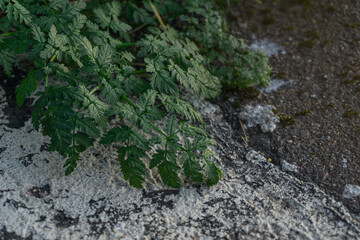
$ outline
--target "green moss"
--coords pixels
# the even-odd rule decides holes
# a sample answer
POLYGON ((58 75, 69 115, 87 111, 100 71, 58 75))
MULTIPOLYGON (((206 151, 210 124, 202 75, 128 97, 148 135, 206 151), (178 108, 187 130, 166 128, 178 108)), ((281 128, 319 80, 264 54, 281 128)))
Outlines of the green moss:
POLYGON ((347 84, 346 85, 355 83, 357 81, 353 79, 347 79, 343 81, 343 84, 347 84))
POLYGON ((264 18, 262 22, 263 25, 271 25, 275 23, 276 21, 276 19, 271 17, 266 17, 268 18, 264 18))
POLYGON ((310 110, 308 109, 305 109, 298 111, 294 114, 297 116, 307 116, 310 112, 310 110))
POLYGON ((240 101, 236 101, 231 105, 235 108, 240 108, 242 106, 242 102, 240 101))
POLYGON ((332 6, 329 6, 327 9, 328 12, 335 12, 336 10, 336 8, 332 6))
POLYGON ((343 76, 344 77, 348 75, 349 71, 348 70, 344 70, 344 71, 338 74, 338 76, 343 76))
POLYGON ((328 103, 328 105, 326 106, 333 108, 335 107, 335 104, 333 103, 328 103))
POLYGON ((352 38, 348 39, 349 41, 348 42, 353 44, 359 42, 360 40, 360 38, 352 38))
POLYGON ((327 46, 330 42, 327 38, 326 40, 322 41, 320 45, 322 46, 320 47, 324 47, 327 46))
POLYGON ((294 125, 296 122, 295 118, 293 116, 289 115, 282 114, 280 115, 279 116, 280 123, 284 126, 287 126, 294 125))
POLYGON ((275 78, 282 79, 288 79, 288 75, 284 72, 277 72, 279 73, 275 73, 274 76, 275 78))
POLYGON ((306 40, 305 40, 299 43, 300 48, 301 47, 312 48, 315 46, 315 41, 312 39, 308 39, 306 40))
POLYGON ((311 30, 305 32, 305 36, 309 38, 316 39, 320 38, 319 34, 315 31, 311 30))
POLYGON ((255 10, 251 8, 248 8, 246 11, 247 15, 250 17, 254 15, 255 14, 255 10))
POLYGON ((360 23, 356 22, 354 23, 347 23, 345 24, 346 26, 351 28, 356 29, 359 27, 360 27, 360 23))
POLYGON ((259 28, 255 26, 251 28, 250 31, 254 33, 257 33, 259 30, 259 28))
POLYGON ((352 78, 355 80, 360 80, 360 75, 357 75, 352 78))
POLYGON ((300 5, 301 5, 306 9, 312 10, 314 6, 311 0, 296 0, 295 2, 300 5))
POLYGON ((295 29, 296 28, 292 25, 282 28, 286 31, 290 31, 295 29))
POLYGON ((247 87, 249 88, 242 89, 241 92, 243 97, 247 99, 255 99, 260 95, 260 91, 258 89, 251 87, 247 87))
POLYGON ((347 111, 342 115, 346 118, 353 119, 354 117, 358 117, 359 115, 359 113, 357 111, 353 110, 349 110, 347 111))
POLYGON ((259 12, 262 14, 267 14, 271 13, 272 9, 270 8, 267 8, 263 9, 259 12))
POLYGON ((359 81, 360 79, 360 75, 357 75, 353 77, 354 78, 344 80, 343 83, 346 84, 353 84, 359 81))
POLYGON ((297 89, 296 93, 299 97, 300 96, 306 92, 306 90, 302 89, 298 90, 297 89))
POLYGON ((290 7, 285 5, 286 4, 281 4, 280 7, 280 11, 287 13, 290 11, 290 7))
POLYGON ((278 114, 278 110, 276 109, 271 109, 271 110, 275 115, 278 114))
POLYGON ((360 92, 360 86, 358 87, 356 87, 355 90, 356 92, 360 92))

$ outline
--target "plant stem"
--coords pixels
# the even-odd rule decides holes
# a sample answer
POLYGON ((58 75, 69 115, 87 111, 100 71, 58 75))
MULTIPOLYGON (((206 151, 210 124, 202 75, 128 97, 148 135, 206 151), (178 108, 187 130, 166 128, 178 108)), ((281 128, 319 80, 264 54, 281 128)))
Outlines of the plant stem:
MULTIPOLYGON (((45 84, 45 89, 48 85, 48 78, 49 74, 46 75, 45 84)), ((56 56, 56 54, 54 54, 50 60, 49 63, 53 62, 55 60, 56 56)))
POLYGON ((49 8, 51 13, 52 13, 52 15, 58 19, 58 17, 55 13, 54 11, 49 5, 46 0, 43 0, 44 4, 49 8))
POLYGON ((7 37, 5 36, 10 36, 14 33, 13 32, 10 32, 6 33, 2 33, 1 36, 7 37))
POLYGON ((91 95, 100 88, 103 84, 102 83, 98 85, 92 90, 91 90, 89 94, 91 95))
POLYGON ((155 6, 152 2, 151 0, 148 0, 148 2, 152 9, 162 28, 166 31, 167 31, 167 29, 162 19, 155 6))

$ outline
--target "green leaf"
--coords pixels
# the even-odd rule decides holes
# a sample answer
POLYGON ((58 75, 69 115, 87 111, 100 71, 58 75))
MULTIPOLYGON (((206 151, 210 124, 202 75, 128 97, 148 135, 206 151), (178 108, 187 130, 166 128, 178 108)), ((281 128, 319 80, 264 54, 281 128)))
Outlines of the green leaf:
POLYGON ((206 182, 208 186, 212 186, 216 184, 217 184, 221 177, 221 172, 219 168, 215 165, 215 163, 205 158, 204 156, 203 161, 204 159, 206 177, 206 182))
POLYGON ((113 51, 113 49, 109 46, 111 45, 106 45, 101 47, 100 46, 100 51, 97 59, 98 63, 101 67, 106 67, 110 65, 112 61, 113 51))
POLYGON ((98 8, 93 11, 96 17, 96 22, 103 28, 105 28, 110 25, 111 19, 112 21, 111 16, 110 16, 103 11, 103 9, 99 8, 98 8))
POLYGON ((53 1, 49 1, 50 5, 50 7, 54 9, 59 10, 65 7, 68 2, 68 0, 51 0, 53 1))
POLYGON ((135 145, 144 150, 144 151, 149 150, 149 147, 147 139, 144 137, 143 133, 140 132, 137 128, 133 127, 130 133, 130 139, 135 145))
POLYGON ((191 62, 193 66, 188 69, 187 78, 188 76, 189 81, 188 81, 191 86, 191 87, 196 93, 204 95, 206 97, 215 97, 220 94, 221 87, 219 79, 211 74, 210 72, 197 62, 195 60, 191 60, 191 62))
POLYGON ((143 111, 147 110, 150 106, 154 105, 157 96, 157 92, 155 90, 151 89, 149 89, 141 96, 140 100, 137 104, 138 107, 143 111))
POLYGON ((112 85, 105 81, 103 81, 103 86, 101 90, 101 97, 103 97, 109 104, 113 104, 119 102, 120 96, 125 93, 123 90, 123 89, 116 87, 112 86, 112 85))
POLYGON ((79 132, 74 135, 74 138, 76 142, 77 143, 82 146, 87 147, 92 146, 94 141, 95 140, 87 135, 87 134, 79 132))
POLYGON ((91 118, 77 118, 76 125, 76 127, 90 136, 94 138, 98 138, 100 136, 100 132, 97 126, 91 118))
POLYGON ((77 161, 79 158, 79 154, 77 153, 72 154, 68 159, 67 158, 65 165, 64 163, 64 167, 67 167, 65 171, 65 175, 67 176, 71 174, 73 172, 77 165, 77 161))
POLYGON ((146 168, 144 163, 143 162, 140 158, 145 157, 146 155, 143 150, 135 146, 130 146, 126 147, 121 147, 118 149, 120 165, 125 180, 129 181, 129 184, 134 187, 138 188, 142 188, 143 186, 144 177, 146 168), (127 154, 127 159, 126 157, 127 154))
POLYGON ((0 65, 4 67, 4 70, 6 74, 10 76, 12 69, 12 65, 14 61, 13 57, 15 56, 11 53, 5 50, 0 50, 0 65))
POLYGON ((184 174, 186 178, 195 182, 202 182, 203 180, 203 176, 201 172, 202 168, 200 165, 199 161, 195 158, 198 156, 194 152, 195 150, 199 150, 196 145, 194 146, 193 147, 191 143, 190 145, 190 141, 186 140, 185 143, 185 147, 186 151, 181 155, 181 159, 183 162, 183 168, 184 174))
POLYGON ((146 67, 146 71, 152 73, 152 75, 150 78, 150 84, 152 88, 157 90, 161 92, 165 92, 170 93, 175 95, 178 94, 178 88, 173 79, 168 72, 155 65, 155 62, 148 59, 145 59, 146 67))
POLYGON ((116 142, 123 142, 128 139, 131 133, 131 130, 125 125, 121 127, 116 127, 107 132, 101 140, 100 143, 103 144, 110 144, 116 142))
POLYGON ((189 89, 190 87, 190 83, 185 71, 176 64, 174 63, 172 59, 169 60, 170 63, 169 68, 170 73, 171 71, 172 76, 176 78, 186 89, 189 89))
POLYGON ((46 135, 50 136, 52 144, 56 151, 58 151, 61 155, 66 156, 69 148, 72 143, 72 132, 74 127, 72 118, 75 114, 71 107, 71 106, 64 104, 66 103, 56 102, 57 103, 52 103, 48 105, 48 109, 42 122, 43 126, 43 130, 46 135))
POLYGON ((45 43, 45 36, 43 32, 41 31, 40 27, 36 26, 38 25, 33 24, 31 27, 32 32, 34 40, 40 43, 45 43))
POLYGON ((32 17, 29 11, 24 7, 16 0, 10 0, 12 1, 8 3, 6 13, 7 11, 7 17, 11 20, 15 19, 13 20, 19 21, 20 25, 23 21, 26 25, 29 25, 31 23, 32 19, 32 17))
POLYGON ((60 17, 63 18, 71 18, 77 16, 75 15, 79 15, 80 12, 86 8, 86 3, 83 1, 76 1, 72 2, 69 2, 67 5, 67 7, 63 8, 62 12, 60 17))
POLYGON ((36 90, 37 82, 36 84, 36 79, 35 75, 36 71, 32 70, 30 70, 26 78, 21 81, 19 86, 17 87, 15 91, 16 95, 16 101, 19 107, 20 105, 20 108, 23 104, 25 100, 26 96, 28 96, 33 92, 36 90))
POLYGON ((33 108, 32 115, 32 123, 35 129, 35 130, 39 131, 40 121, 44 113, 43 110, 46 105, 47 107, 48 101, 48 99, 43 92, 39 94, 41 95, 40 96, 36 101, 33 108))
POLYGON ((151 169, 158 166, 160 164, 168 159, 171 159, 171 161, 176 161, 176 155, 172 152, 165 150, 158 149, 154 155, 152 157, 150 163, 150 167, 151 169))
POLYGON ((175 163, 177 162, 171 162, 166 160, 159 164, 158 166, 158 170, 162 180, 164 184, 170 187, 177 188, 181 187, 180 186, 180 179, 177 173, 177 171, 181 168, 175 163))
POLYGON ((90 117, 94 118, 95 122, 99 124, 102 128, 105 128, 107 124, 107 119, 105 115, 105 112, 107 108, 107 105, 95 96, 90 94, 88 90, 87 90, 85 86, 81 85, 79 88, 79 93, 84 96, 83 101, 83 106, 87 109, 90 116, 90 117))
POLYGON ((202 116, 191 106, 188 102, 184 101, 177 97, 168 95, 166 94, 161 94, 159 97, 161 100, 167 111, 175 113, 180 115, 190 120, 191 121, 200 121, 198 122, 204 123, 202 116))
POLYGON ((68 26, 69 30, 69 34, 79 34, 81 29, 83 28, 85 23, 87 19, 85 15, 79 14, 80 15, 76 15, 74 19, 73 17, 73 22, 68 26))

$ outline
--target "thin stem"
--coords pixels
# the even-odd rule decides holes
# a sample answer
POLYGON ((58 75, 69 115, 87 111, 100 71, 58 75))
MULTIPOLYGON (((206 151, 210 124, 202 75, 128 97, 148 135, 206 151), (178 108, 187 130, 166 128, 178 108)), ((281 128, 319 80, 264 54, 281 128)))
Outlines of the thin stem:
POLYGON ((58 19, 58 17, 55 13, 54 11, 49 5, 46 0, 43 0, 44 4, 49 8, 51 13, 52 13, 52 15, 58 19))
POLYGON ((145 23, 141 25, 136 28, 128 33, 130 35, 140 30, 148 25, 150 23, 145 23))
POLYGON ((91 90, 89 94, 91 95, 100 88, 103 84, 102 83, 98 85, 92 90, 91 90))
POLYGON ((1 36, 7 37, 5 36, 10 36, 15 32, 10 32, 6 33, 2 33, 1 36))
POLYGON ((115 46, 118 48, 124 48, 131 47, 136 45, 136 43, 122 43, 115 46))
POLYGON ((148 2, 152 9, 162 28, 166 31, 167 31, 167 29, 162 19, 155 6, 152 2, 151 0, 148 0, 148 2))
MULTIPOLYGON (((46 75, 45 84, 45 89, 48 85, 48 78, 49 74, 46 75)), ((50 60, 49 63, 53 62, 55 60, 56 56, 56 54, 54 54, 50 60)))

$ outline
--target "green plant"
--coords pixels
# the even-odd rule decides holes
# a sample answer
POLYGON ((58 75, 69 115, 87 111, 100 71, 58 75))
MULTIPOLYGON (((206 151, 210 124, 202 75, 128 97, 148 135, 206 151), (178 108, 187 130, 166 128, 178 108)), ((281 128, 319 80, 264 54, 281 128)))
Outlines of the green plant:
POLYGON ((208 147, 215 143, 202 128, 204 122, 201 115, 181 97, 185 90, 210 98, 220 94, 221 82, 226 83, 236 75, 240 77, 239 87, 268 82, 269 69, 262 54, 248 51, 242 41, 229 34, 222 16, 213 7, 210 1, 203 0, 181 1, 112 1, 102 0, 94 1, 44 0, 0 0, 0 64, 9 75, 17 55, 25 52, 33 66, 16 90, 17 103, 21 107, 26 97, 36 94, 36 101, 33 106, 32 121, 35 129, 50 137, 51 143, 48 150, 56 151, 66 158, 66 176, 74 171, 81 153, 99 139, 101 145, 119 142, 118 157, 123 175, 130 185, 139 188, 143 186, 147 169, 157 169, 164 184, 176 188, 181 186, 181 179, 178 174, 181 169, 187 181, 205 182, 209 185, 217 184, 221 176, 219 168, 210 160, 211 152, 208 147), (119 125, 109 129, 108 119, 117 116, 120 120, 119 125), (150 156, 150 148, 154 153, 150 156))

